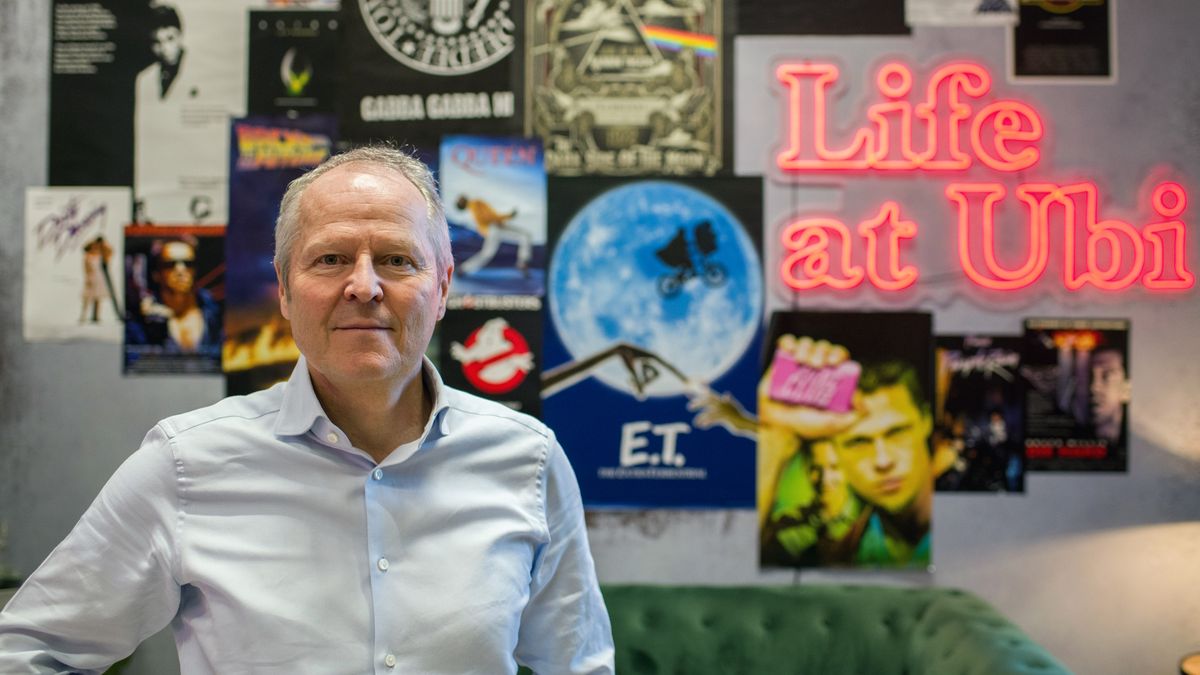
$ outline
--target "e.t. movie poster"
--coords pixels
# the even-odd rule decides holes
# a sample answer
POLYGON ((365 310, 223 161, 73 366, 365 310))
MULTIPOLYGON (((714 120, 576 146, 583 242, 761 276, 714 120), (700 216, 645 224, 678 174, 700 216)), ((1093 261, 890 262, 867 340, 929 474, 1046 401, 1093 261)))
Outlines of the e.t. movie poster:
POLYGON ((681 180, 552 179, 549 186, 552 251, 547 283, 548 303, 543 372, 543 418, 559 437, 578 476, 584 503, 589 508, 658 507, 745 508, 752 503, 754 491, 754 433, 752 423, 764 297, 760 256, 761 184, 760 178, 681 180))
POLYGON ((281 199, 289 182, 322 162, 331 152, 336 139, 336 120, 330 115, 313 114, 295 118, 258 116, 233 121, 231 129, 230 193, 230 220, 226 235, 227 289, 223 367, 227 377, 227 394, 242 394, 262 389, 287 378, 299 356, 288 321, 280 315, 277 280, 273 264, 274 248, 274 228, 281 199))
POLYGON ((448 133, 515 134, 522 129, 516 98, 521 89, 523 34, 521 30, 526 3, 507 0, 404 0, 343 0, 341 7, 342 50, 339 59, 343 74, 339 82, 342 136, 350 141, 389 140, 416 146, 435 147, 440 136, 448 133))
POLYGON ((774 313, 769 330, 758 403, 758 508, 760 523, 760 563, 765 567, 819 567, 826 566, 927 567, 931 561, 932 504, 936 474, 944 464, 931 441, 933 425, 931 366, 932 354, 931 315, 917 312, 884 312, 864 313, 799 311, 774 313))
POLYGON ((1130 399, 1129 321, 1124 319, 1031 318, 1026 320, 1021 371, 1027 382, 1025 401, 1026 430, 1025 450, 1029 471, 1127 471, 1128 404, 1130 399))
POLYGON ((937 491, 978 492, 1024 492, 1024 389, 1019 369, 1023 341, 1020 336, 938 336, 936 343, 936 387, 934 440, 939 448, 950 453, 951 464, 937 477, 937 491))
POLYGON ((224 271, 224 227, 206 227, 130 226, 125 229, 125 312, 124 373, 220 373, 223 335, 224 271))
POLYGON ((729 59, 723 40, 723 0, 700 0, 684 3, 655 0, 622 0, 612 3, 583 0, 552 0, 540 3, 528 20, 529 45, 526 102, 526 133, 545 140, 547 171, 554 175, 712 175, 727 162, 723 87, 729 59))
POLYGON ((451 295, 492 294, 543 296, 545 287, 546 217, 546 178, 540 141, 530 139, 455 135, 444 137, 440 149, 439 173, 455 264, 451 295))

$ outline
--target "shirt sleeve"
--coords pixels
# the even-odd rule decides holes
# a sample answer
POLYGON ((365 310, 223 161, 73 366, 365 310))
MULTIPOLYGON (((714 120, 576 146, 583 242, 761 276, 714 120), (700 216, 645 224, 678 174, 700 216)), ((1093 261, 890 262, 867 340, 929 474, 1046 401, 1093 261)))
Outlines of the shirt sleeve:
POLYGON ((138 644, 167 625, 176 613, 181 598, 175 546, 178 509, 176 465, 169 439, 158 426, 148 434, 140 449, 121 465, 69 534, 26 581, 0 614, 0 673, 98 673, 132 653, 138 644))
POLYGON ((551 436, 544 477, 544 505, 549 537, 537 554, 532 572, 530 599, 522 615, 515 657, 518 662, 541 674, 611 674, 614 670, 614 651, 610 622, 601 594, 588 544, 580 492, 572 469, 559 443, 551 436))

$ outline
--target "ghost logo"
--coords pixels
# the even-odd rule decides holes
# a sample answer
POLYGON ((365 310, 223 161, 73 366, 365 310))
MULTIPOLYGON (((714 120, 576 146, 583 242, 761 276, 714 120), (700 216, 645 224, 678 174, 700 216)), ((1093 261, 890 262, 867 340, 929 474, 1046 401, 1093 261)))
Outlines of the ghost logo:
POLYGON ((511 0, 368 0, 358 0, 364 20, 379 45, 400 63, 424 73, 439 75, 460 75, 481 70, 512 52, 515 42, 514 34, 516 26, 510 14, 511 0))
POLYGON ((462 364, 464 374, 470 383, 484 393, 501 394, 512 391, 524 380, 533 367, 533 356, 524 337, 507 323, 504 318, 493 318, 485 323, 468 337, 464 343, 452 342, 450 349, 451 357, 462 364))

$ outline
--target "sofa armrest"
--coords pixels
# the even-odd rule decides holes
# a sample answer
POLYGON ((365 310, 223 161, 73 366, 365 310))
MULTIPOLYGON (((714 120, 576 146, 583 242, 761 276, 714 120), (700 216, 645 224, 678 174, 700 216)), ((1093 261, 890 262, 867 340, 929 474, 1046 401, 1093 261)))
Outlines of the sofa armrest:
POLYGON ((906 672, 919 673, 944 673, 958 675, 1070 675, 1070 671, 990 605, 975 596, 952 589, 933 599, 925 609, 913 628, 906 672))

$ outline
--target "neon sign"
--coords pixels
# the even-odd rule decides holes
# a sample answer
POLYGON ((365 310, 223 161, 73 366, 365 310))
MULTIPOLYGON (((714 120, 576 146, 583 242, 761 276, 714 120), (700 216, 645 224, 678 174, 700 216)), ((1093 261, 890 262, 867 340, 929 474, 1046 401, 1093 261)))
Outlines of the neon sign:
MULTIPOLYGON (((963 173, 975 167, 1008 174, 1037 167, 1046 128, 1034 107, 1013 99, 993 100, 990 72, 978 64, 955 61, 932 72, 916 102, 913 72, 901 62, 883 64, 874 81, 881 101, 866 108, 864 125, 839 138, 830 138, 830 94, 840 75, 832 63, 804 62, 780 64, 775 73, 787 91, 786 146, 776 156, 776 165, 786 173, 963 173)), ((1024 259, 1005 265, 996 254, 999 226, 994 214, 1006 197, 1005 187, 995 182, 951 182, 943 191, 957 217, 957 258, 967 279, 986 289, 1009 291, 1029 287, 1043 277, 1051 257, 1051 239, 1062 240, 1062 285, 1072 292, 1089 286, 1116 292, 1139 284, 1152 292, 1192 289, 1196 280, 1186 265, 1186 225, 1178 218, 1186 208, 1187 194, 1179 183, 1163 182, 1154 189, 1148 205, 1160 220, 1137 228, 1123 221, 1099 217, 1099 190, 1087 181, 1063 185, 1041 182, 1022 183, 1015 188, 1015 200, 1025 206, 1024 259)), ((876 216, 860 223, 854 233, 841 221, 828 217, 795 219, 783 228, 780 239, 787 252, 779 270, 782 281, 796 292, 815 288, 852 289, 866 281, 879 290, 898 291, 914 285, 920 269, 901 260, 904 246, 917 236, 918 224, 902 217, 900 204, 887 200, 876 216), (854 263, 855 235, 865 243, 864 265, 854 263)))

